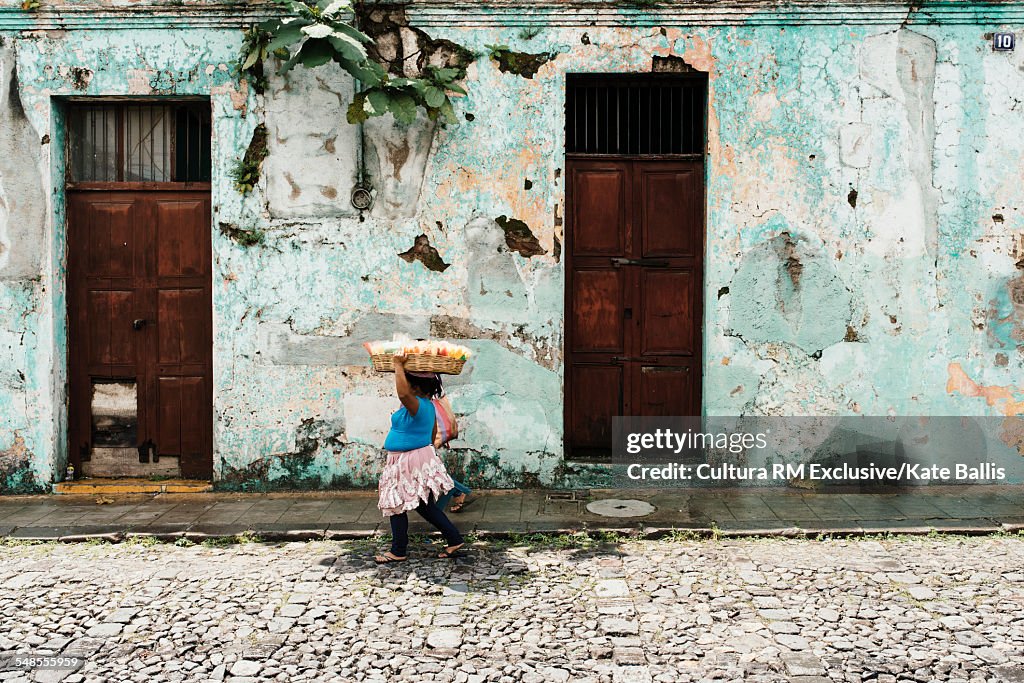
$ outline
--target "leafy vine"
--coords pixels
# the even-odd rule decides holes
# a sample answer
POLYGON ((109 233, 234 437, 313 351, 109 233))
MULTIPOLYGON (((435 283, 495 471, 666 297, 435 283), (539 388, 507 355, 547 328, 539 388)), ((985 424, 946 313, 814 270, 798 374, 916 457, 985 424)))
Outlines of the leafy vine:
POLYGON ((423 109, 429 118, 451 124, 457 123, 450 95, 467 93, 457 82, 465 77, 465 68, 424 65, 418 77, 396 77, 383 65, 371 57, 373 40, 349 22, 355 11, 350 0, 274 0, 288 11, 289 16, 269 20, 247 31, 239 56, 239 70, 252 80, 254 89, 261 93, 267 85, 262 63, 272 55, 283 61, 278 72, 283 75, 298 65, 313 69, 333 61, 358 81, 361 86, 345 114, 349 123, 357 123, 391 112, 397 121, 407 124, 415 121, 418 109, 423 109))

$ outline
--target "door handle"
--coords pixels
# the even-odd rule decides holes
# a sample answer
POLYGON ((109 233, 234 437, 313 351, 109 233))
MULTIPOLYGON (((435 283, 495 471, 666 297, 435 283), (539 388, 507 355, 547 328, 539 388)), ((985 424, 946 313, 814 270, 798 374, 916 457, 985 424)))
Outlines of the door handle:
POLYGON ((617 258, 612 258, 611 260, 612 264, 616 267, 627 265, 637 265, 645 267, 668 267, 669 263, 664 260, 640 258, 641 259, 617 258))
POLYGON ((137 331, 142 329, 146 325, 148 321, 145 319, 135 319, 132 323, 133 329, 137 331))

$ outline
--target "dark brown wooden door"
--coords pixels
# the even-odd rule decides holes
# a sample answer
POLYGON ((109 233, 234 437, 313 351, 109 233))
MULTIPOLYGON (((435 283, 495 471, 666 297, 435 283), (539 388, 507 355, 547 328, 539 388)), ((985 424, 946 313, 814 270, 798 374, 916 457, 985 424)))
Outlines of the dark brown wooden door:
POLYGON ((131 389, 137 398, 137 421, 131 433, 143 462, 163 456, 178 456, 181 476, 196 478, 212 477, 212 336, 210 202, 209 192, 179 191, 89 191, 68 192, 68 262, 70 433, 72 460, 79 465, 91 456, 96 431, 92 409, 97 385, 114 383, 131 389))
POLYGON ((565 435, 567 454, 573 458, 607 457, 610 452, 613 415, 692 416, 701 414, 701 377, 704 215, 703 160, 569 159, 567 166, 569 214, 567 241, 566 336, 567 341, 565 435))

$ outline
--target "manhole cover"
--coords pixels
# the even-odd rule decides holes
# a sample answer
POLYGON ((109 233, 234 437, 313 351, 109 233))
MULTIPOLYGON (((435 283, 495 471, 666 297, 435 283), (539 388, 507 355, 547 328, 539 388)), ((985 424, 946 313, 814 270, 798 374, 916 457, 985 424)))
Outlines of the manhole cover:
POLYGON ((647 502, 629 499, 625 500, 613 499, 604 499, 589 503, 586 507, 589 512, 602 516, 613 517, 636 517, 648 515, 655 511, 655 507, 647 502))

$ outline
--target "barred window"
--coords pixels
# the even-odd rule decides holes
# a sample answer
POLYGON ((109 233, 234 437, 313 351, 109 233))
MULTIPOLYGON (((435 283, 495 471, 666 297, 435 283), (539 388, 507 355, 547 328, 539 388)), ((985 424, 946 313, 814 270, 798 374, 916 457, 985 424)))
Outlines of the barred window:
POLYGON ((72 103, 69 109, 68 166, 68 181, 76 182, 209 182, 211 175, 210 143, 211 135, 209 104, 195 102, 157 103, 123 102, 106 102, 98 104, 72 103))
POLYGON ((702 154, 704 149, 707 80, 704 74, 568 74, 567 81, 566 119, 566 152, 572 154, 657 155, 677 155, 702 154))

